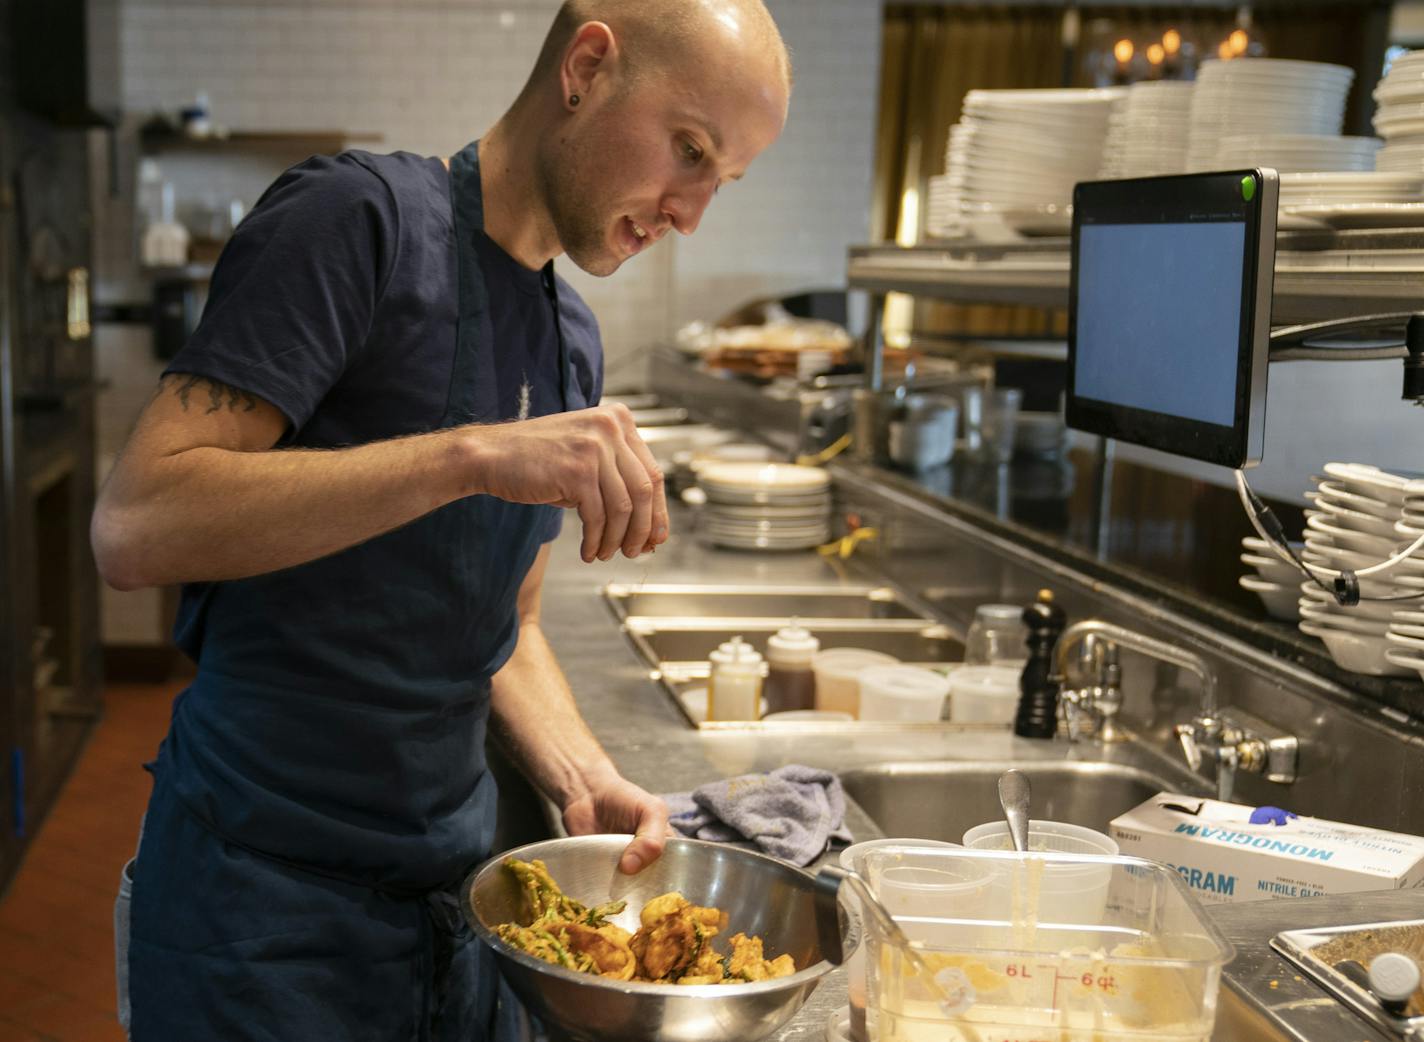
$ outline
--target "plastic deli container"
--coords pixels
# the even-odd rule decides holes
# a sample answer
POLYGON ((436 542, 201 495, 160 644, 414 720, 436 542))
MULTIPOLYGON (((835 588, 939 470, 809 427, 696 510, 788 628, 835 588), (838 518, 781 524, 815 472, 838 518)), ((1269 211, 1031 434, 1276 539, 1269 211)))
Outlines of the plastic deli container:
POLYGON ((836 648, 817 652, 811 662, 816 685, 815 709, 847 712, 858 718, 860 702, 859 673, 868 667, 897 664, 898 660, 889 655, 871 650, 851 648, 836 648))
POLYGON ((948 673, 950 720, 957 723, 979 723, 1012 724, 1016 713, 1020 696, 1020 668, 990 665, 986 666, 964 666, 948 673))
MULTIPOLYGON (((1045 868, 1037 887, 1038 915, 1062 922, 1096 922, 1106 904, 1111 871, 1110 865, 1089 862, 1080 864, 1054 865, 1045 868)), ((1106 834, 1074 824, 1034 819, 1029 822, 1028 843, 1029 851, 1108 856, 1120 853, 1119 843, 1106 834)), ((964 847, 972 849, 1010 851, 1014 848, 1004 821, 994 821, 971 828, 963 836, 964 847)), ((1009 916, 1013 896, 1011 874, 1005 871, 996 875, 986 896, 1000 915, 1009 916)))
POLYGON ((909 937, 932 974, 937 990, 914 971, 896 946, 866 917, 867 1031, 874 1042, 1209 1042, 1214 1026, 1221 971, 1234 952, 1171 868, 1146 860, 1119 856, 883 847, 865 854, 863 875, 909 937), (1084 865, 1107 871, 1107 899, 1095 916, 1076 915, 1068 922, 1042 911, 1038 895, 1049 872, 1084 865), (1011 880, 1008 915, 982 896, 1002 877, 1011 880), (906 896, 906 868, 921 872, 907 881, 917 889, 906 896))
POLYGON ((893 721, 937 721, 941 719, 950 683, 945 676, 924 668, 908 665, 885 665, 866 668, 859 673, 860 704, 859 719, 864 720, 893 721))

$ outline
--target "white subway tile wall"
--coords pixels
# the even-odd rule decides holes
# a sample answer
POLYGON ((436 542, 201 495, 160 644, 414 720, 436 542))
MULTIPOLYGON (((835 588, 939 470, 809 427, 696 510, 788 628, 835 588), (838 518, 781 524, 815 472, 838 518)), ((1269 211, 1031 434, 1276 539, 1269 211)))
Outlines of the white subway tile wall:
MULTIPOLYGON (((172 112, 206 93, 214 121, 235 130, 337 130, 380 135, 372 150, 448 155, 486 130, 515 98, 559 3, 554 0, 120 0, 123 100, 127 113, 172 112)), ((882 0, 768 0, 793 55, 796 81, 786 133, 752 167, 746 179, 721 191, 693 238, 669 237, 609 279, 595 279, 566 262, 558 266, 598 315, 606 348, 609 389, 639 385, 644 352, 693 318, 712 318, 753 297, 844 284, 846 247, 868 236, 880 45, 882 0)), ((101 375, 114 383, 100 405, 100 467, 115 454, 160 369, 142 332, 107 326, 95 335, 101 375)), ((96 231, 97 294, 105 300, 140 298, 147 284, 134 267, 132 219, 124 206, 104 205, 96 231)), ((201 183, 197 204, 240 198, 250 207, 276 168, 167 156, 163 171, 185 190, 201 183)), ((122 594, 106 598, 105 639, 117 642, 157 642, 163 639, 155 611, 121 607, 122 594)), ((131 199, 133 170, 121 168, 118 198, 131 199)), ((97 193, 105 193, 102 161, 94 163, 97 193)))
MULTIPOLYGON (((556 0, 491 3, 484 0, 307 0, 294 4, 268 0, 124 0, 122 26, 124 100, 127 111, 172 110, 205 92, 215 121, 240 130, 340 129, 381 134, 379 149, 446 155, 482 132, 502 113, 521 86, 558 4, 556 0)), ((664 338, 692 317, 712 317, 752 296, 843 282, 846 246, 868 235, 881 13, 877 0, 774 0, 769 4, 795 57, 797 83, 787 133, 756 163, 747 179, 721 192, 692 241, 668 241, 609 280, 592 279, 564 264, 565 273, 599 316, 614 372, 630 373, 623 356, 664 338)))

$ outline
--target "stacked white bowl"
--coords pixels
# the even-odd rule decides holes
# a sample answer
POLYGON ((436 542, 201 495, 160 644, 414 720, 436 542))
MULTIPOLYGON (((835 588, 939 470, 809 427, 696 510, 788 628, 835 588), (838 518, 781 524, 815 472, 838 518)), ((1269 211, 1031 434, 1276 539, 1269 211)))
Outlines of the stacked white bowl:
MULTIPOLYGON (((1243 552, 1239 559, 1252 570, 1242 575, 1238 581, 1241 587, 1257 595, 1262 602, 1268 615, 1281 620, 1294 622, 1299 620, 1299 586, 1301 575, 1295 565, 1280 558, 1266 541, 1254 536, 1242 538, 1243 552)), ((1298 553, 1304 544, 1294 544, 1298 553)))
POLYGON ((1377 159, 1378 169, 1414 172, 1424 170, 1424 51, 1414 51, 1397 58, 1392 62, 1388 73, 1372 92, 1377 105, 1374 121, 1375 130, 1386 142, 1377 159))
POLYGON ((1179 173, 1185 169, 1193 84, 1186 81, 1145 81, 1128 86, 1125 97, 1110 116, 1100 177, 1106 179, 1142 177, 1179 173))
MULTIPOLYGON (((1391 625, 1385 636, 1392 646, 1386 653, 1386 661, 1400 668, 1415 671, 1424 680, 1424 595, 1418 600, 1397 604, 1391 618, 1391 625)), ((1405 485, 1400 521, 1396 525, 1396 530, 1403 539, 1413 542, 1424 535, 1424 480, 1413 480, 1405 485)), ((1398 583, 1424 594, 1424 574, 1411 574, 1398 577, 1398 583)))
POLYGON ((1000 219, 1008 228, 1029 233, 1058 230, 1065 224, 1074 184, 1097 178, 1113 106, 1125 95, 1123 89, 1083 89, 972 90, 965 96, 961 121, 952 128, 946 158, 948 201, 940 197, 941 207, 957 205, 968 229, 972 231, 978 218, 1000 219))
POLYGON ((716 545, 750 550, 792 550, 817 546, 830 540, 831 495, 829 474, 818 468, 775 463, 734 462, 709 465, 700 471, 697 479, 706 497, 700 525, 716 545))
MULTIPOLYGON (((1365 464, 1327 463, 1324 476, 1313 479, 1317 488, 1306 494, 1317 507, 1307 511, 1304 558, 1307 564, 1334 570, 1363 570, 1394 555, 1404 547, 1403 512, 1407 479, 1365 464)), ((1300 630, 1323 641, 1334 660, 1345 669, 1370 675, 1405 676, 1414 670, 1388 658, 1393 645, 1389 635, 1395 612, 1412 604, 1396 599, 1424 592, 1424 557, 1408 560, 1382 575, 1360 579, 1361 603, 1346 608, 1336 602, 1333 595, 1311 581, 1301 583, 1300 630)))
POLYGON ((1343 136, 1326 134, 1229 134, 1221 138, 1215 157, 1215 164, 1222 169, 1249 167, 1271 167, 1283 174, 1305 172, 1331 172, 1354 173, 1374 171, 1376 164, 1376 156, 1382 144, 1380 138, 1343 136))
POLYGON ((1225 137, 1247 135, 1338 135, 1342 126, 1345 101, 1355 73, 1348 67, 1324 63, 1262 58, 1243 58, 1227 60, 1213 59, 1201 64, 1193 93, 1186 169, 1193 171, 1220 169, 1216 155, 1225 137))

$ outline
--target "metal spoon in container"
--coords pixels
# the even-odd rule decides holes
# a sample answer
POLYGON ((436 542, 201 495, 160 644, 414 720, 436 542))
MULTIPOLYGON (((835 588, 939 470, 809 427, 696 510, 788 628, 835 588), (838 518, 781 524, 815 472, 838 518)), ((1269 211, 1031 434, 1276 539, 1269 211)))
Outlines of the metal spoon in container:
POLYGON ((1022 853, 1028 851, 1029 811, 1031 788, 1027 776, 1017 769, 1010 769, 1003 772, 998 780, 998 795, 1015 851, 1022 853))

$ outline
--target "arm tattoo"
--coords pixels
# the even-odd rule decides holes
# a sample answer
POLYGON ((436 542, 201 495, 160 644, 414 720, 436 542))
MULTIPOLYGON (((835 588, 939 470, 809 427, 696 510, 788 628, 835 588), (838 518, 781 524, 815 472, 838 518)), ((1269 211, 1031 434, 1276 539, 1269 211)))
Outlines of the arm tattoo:
POLYGON ((225 406, 231 411, 250 412, 256 410, 257 398, 250 392, 193 374, 176 374, 169 379, 177 386, 177 395, 184 411, 189 411, 192 394, 195 388, 206 388, 207 396, 206 414, 217 412, 225 406))

